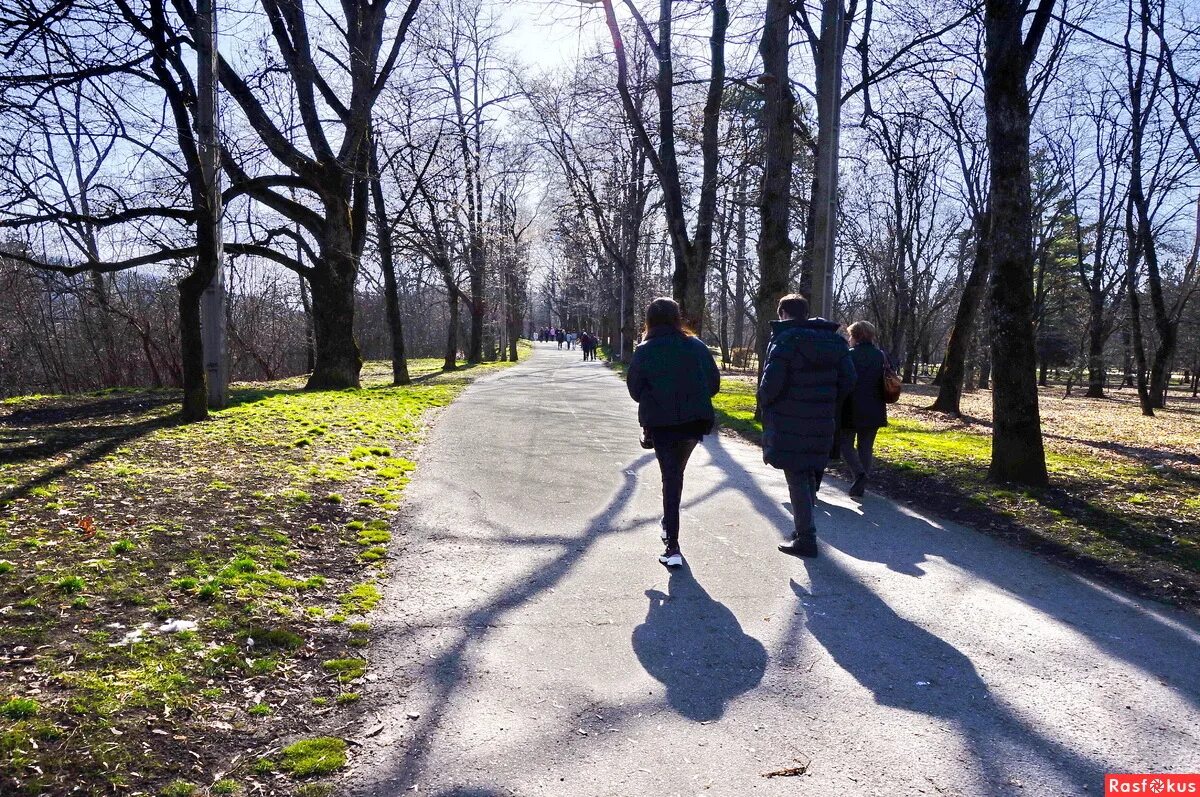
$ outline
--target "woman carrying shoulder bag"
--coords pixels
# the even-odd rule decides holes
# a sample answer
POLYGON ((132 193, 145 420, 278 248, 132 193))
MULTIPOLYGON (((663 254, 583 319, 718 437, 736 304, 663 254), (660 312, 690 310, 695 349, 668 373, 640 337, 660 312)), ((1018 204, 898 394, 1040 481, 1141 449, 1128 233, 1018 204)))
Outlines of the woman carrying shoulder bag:
POLYGON ((866 482, 874 460, 873 449, 878 429, 888 424, 885 391, 885 378, 890 368, 886 355, 876 345, 876 328, 868 321, 858 321, 849 326, 851 348, 850 353, 858 378, 854 389, 843 405, 840 446, 842 455, 856 478, 847 493, 855 498, 864 495, 866 482))
POLYGON ((689 457, 704 435, 712 432, 715 417, 711 399, 720 389, 720 374, 713 357, 706 345, 683 326, 679 305, 671 298, 657 298, 647 308, 643 342, 635 350, 627 375, 627 386, 630 396, 639 403, 638 417, 646 438, 652 443, 662 476, 664 513, 661 536, 666 550, 657 558, 668 567, 680 567, 683 562, 679 542, 679 515, 684 473, 689 457))

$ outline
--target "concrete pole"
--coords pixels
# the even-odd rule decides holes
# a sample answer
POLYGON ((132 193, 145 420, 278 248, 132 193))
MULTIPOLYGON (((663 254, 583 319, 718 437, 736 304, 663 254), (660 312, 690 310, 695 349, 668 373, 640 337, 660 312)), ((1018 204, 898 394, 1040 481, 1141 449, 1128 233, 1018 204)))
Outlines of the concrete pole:
POLYGON ((220 170, 220 154, 217 133, 217 21, 213 0, 198 0, 196 8, 199 32, 197 39, 197 125, 198 147, 202 173, 208 193, 207 201, 218 219, 213 228, 214 240, 213 244, 217 265, 213 279, 204 291, 201 301, 201 320, 203 351, 210 408, 222 408, 228 404, 229 364, 226 337, 226 301, 223 262, 222 204, 220 170))
POLYGON ((812 295, 810 299, 811 315, 829 318, 833 312, 833 279, 837 225, 838 169, 838 155, 840 124, 843 39, 843 13, 842 0, 822 0, 821 57, 818 78, 818 137, 816 167, 816 190, 814 198, 814 229, 812 261, 812 295))

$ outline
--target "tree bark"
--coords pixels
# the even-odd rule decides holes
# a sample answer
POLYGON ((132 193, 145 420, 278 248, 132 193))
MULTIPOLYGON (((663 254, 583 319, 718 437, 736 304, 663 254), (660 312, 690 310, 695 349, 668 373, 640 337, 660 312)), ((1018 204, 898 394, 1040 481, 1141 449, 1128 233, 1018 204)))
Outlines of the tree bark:
POLYGON ((400 309, 395 267, 394 250, 380 174, 377 150, 373 144, 371 159, 372 175, 371 187, 374 207, 375 223, 385 297, 385 310, 390 337, 393 378, 393 386, 408 385, 411 381, 408 371, 403 327, 400 309))
POLYGON ((458 295, 453 284, 447 286, 449 290, 449 317, 447 329, 447 340, 442 371, 447 372, 457 370, 458 333, 460 320, 458 295))
POLYGON ((193 271, 179 283, 180 350, 183 381, 183 398, 181 412, 182 419, 189 422, 205 420, 208 416, 207 385, 204 362, 200 317, 200 301, 206 283, 199 280, 193 271))
POLYGON ((763 62, 763 77, 764 104, 762 113, 764 165, 761 181, 759 203, 761 230, 757 249, 761 275, 756 301, 756 312, 758 321, 757 346, 760 374, 769 337, 768 319, 773 318, 778 300, 787 292, 793 246, 789 236, 794 137, 792 131, 794 100, 790 87, 789 68, 790 0, 767 0, 763 32, 759 49, 763 62))
POLYGON ((985 8, 986 67, 983 75, 990 176, 989 206, 991 217, 988 251, 991 259, 991 322, 993 373, 993 439, 989 479, 1038 486, 1048 483, 1039 412, 1033 320, 1033 274, 1034 262, 1030 162, 1030 106, 1026 77, 1035 47, 1021 40, 1026 3, 1020 0, 987 0, 985 8))
MULTIPOLYGON (((1092 398, 1104 398, 1107 378, 1104 356, 1104 348, 1107 337, 1104 321, 1104 310, 1103 295, 1093 288, 1091 295, 1088 329, 1088 386, 1085 396, 1092 398)), ((1099 282, 1100 275, 1096 275, 1096 282, 1099 282)))
POLYGON ((325 268, 313 271, 309 279, 312 287, 312 308, 315 348, 314 367, 305 388, 313 390, 358 387, 362 361, 359 348, 354 333, 356 265, 349 263, 331 264, 325 268))

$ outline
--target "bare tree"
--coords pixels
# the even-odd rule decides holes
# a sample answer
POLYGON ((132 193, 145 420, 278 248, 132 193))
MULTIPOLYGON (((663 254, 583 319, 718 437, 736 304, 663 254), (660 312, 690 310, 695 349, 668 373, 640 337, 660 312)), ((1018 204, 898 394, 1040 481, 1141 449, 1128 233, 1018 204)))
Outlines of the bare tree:
POLYGON ((1028 34, 1023 25, 1031 0, 985 0, 985 54, 984 87, 990 174, 989 207, 989 252, 991 259, 991 323, 993 374, 993 438, 989 479, 1041 486, 1048 482, 1038 403, 1033 325, 1033 244, 1030 165, 1030 98, 1027 78, 1050 19, 1055 0, 1039 0, 1028 34))

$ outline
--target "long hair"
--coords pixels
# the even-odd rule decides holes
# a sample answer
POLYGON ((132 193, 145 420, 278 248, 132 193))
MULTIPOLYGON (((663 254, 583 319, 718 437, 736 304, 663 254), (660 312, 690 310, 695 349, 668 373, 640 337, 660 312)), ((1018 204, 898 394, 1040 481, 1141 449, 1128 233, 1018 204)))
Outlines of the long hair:
POLYGON ((659 297, 650 302, 646 311, 643 337, 645 337, 653 327, 668 326, 686 335, 694 334, 684 325, 681 310, 677 302, 670 297, 659 297))

